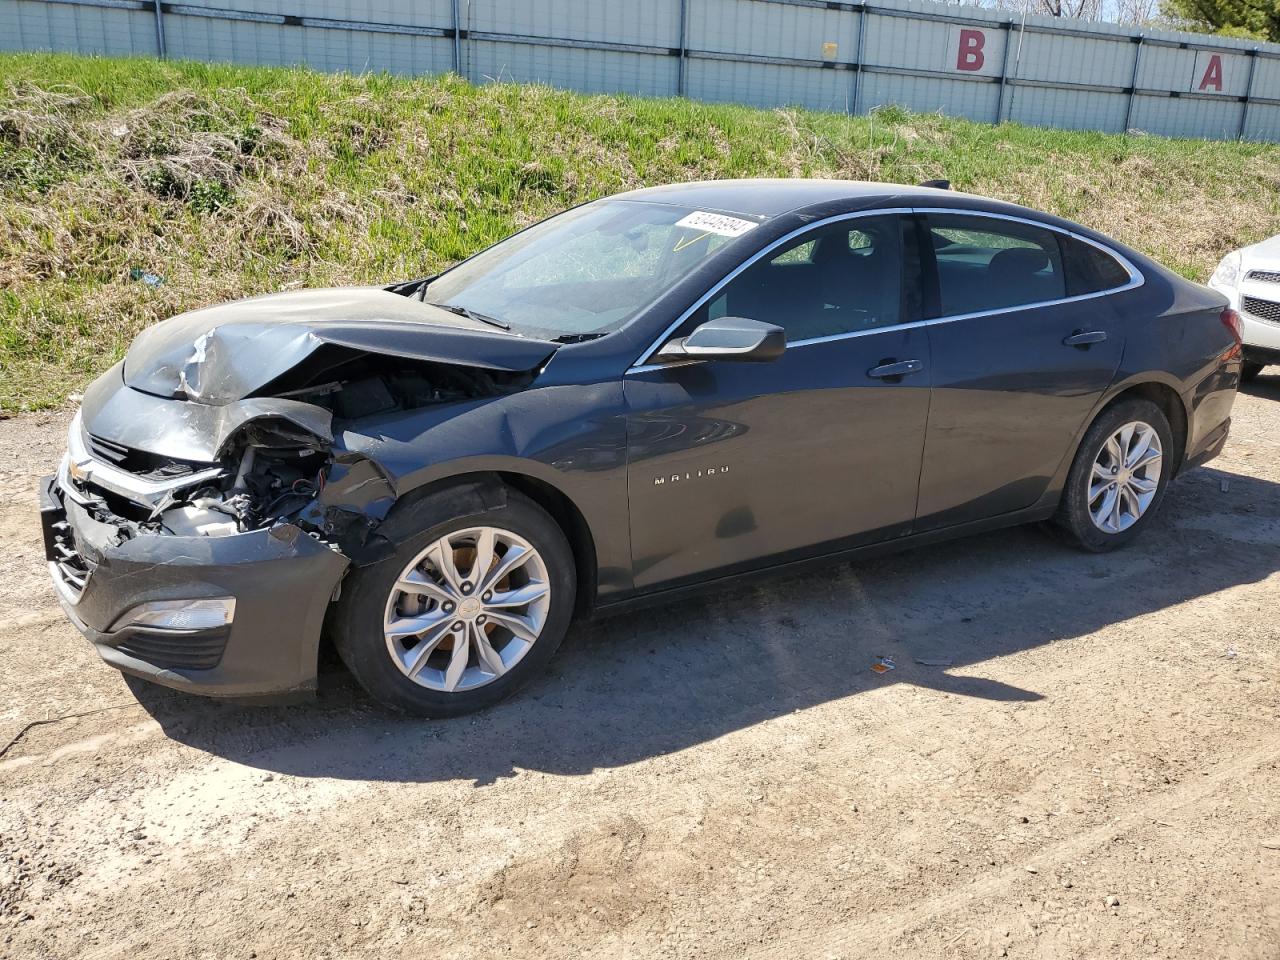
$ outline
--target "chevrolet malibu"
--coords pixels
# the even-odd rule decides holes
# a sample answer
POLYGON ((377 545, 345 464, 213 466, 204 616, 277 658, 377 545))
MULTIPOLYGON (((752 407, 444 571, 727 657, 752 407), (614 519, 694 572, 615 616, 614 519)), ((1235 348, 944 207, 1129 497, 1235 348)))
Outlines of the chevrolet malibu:
POLYGON ((59 471, 41 484, 41 510, 49 567, 65 613, 112 667, 182 690, 238 698, 278 698, 314 690, 322 635, 373 697, 396 709, 432 717, 473 711, 509 695, 548 663, 574 617, 715 586, 733 577, 1042 520, 1085 551, 1123 547, 1150 524, 1173 477, 1221 451, 1241 370, 1240 322, 1223 297, 1086 228, 1026 208, 935 188, 831 181, 763 180, 696 183, 640 190, 582 205, 520 232, 437 276, 383 286, 289 292, 194 310, 142 332, 121 361, 88 387, 59 471))

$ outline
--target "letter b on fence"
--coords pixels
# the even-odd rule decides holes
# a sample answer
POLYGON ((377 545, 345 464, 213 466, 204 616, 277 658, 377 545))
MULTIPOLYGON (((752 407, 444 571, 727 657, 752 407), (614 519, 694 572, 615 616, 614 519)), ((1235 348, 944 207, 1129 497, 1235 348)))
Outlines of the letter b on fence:
POLYGON ((958 29, 957 53, 955 69, 968 72, 977 72, 982 70, 985 63, 984 49, 986 42, 986 35, 982 30, 966 28, 958 29))

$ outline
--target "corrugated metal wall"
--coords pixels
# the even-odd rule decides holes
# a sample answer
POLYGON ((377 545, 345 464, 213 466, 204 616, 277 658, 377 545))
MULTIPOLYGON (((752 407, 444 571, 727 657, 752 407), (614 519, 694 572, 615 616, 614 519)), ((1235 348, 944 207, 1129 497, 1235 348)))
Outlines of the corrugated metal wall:
POLYGON ((576 90, 694 98, 766 107, 797 105, 819 110, 861 113, 889 104, 995 122, 1005 119, 1033 125, 1112 131, 1135 129, 1167 136, 1280 141, 1280 45, 1036 17, 1011 19, 1002 13, 917 0, 879 0, 873 3, 784 0, 379 0, 208 0, 200 4, 129 0, 0 0, 0 50, 49 49, 116 55, 146 55, 259 64, 305 64, 318 69, 413 74, 455 71, 475 82, 539 82, 576 90))

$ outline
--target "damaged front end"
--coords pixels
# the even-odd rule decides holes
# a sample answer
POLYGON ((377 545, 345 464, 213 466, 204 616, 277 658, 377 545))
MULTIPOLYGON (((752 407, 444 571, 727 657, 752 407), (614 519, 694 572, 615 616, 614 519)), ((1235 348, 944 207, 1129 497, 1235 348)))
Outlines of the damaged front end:
MULTIPOLYGON (((487 399, 528 386, 550 351, 529 341, 510 361, 496 367, 480 353, 494 337, 472 331, 445 330, 442 337, 426 325, 385 318, 387 354, 376 351, 378 317, 304 322, 301 317, 264 319, 277 297, 188 314, 144 333, 124 361, 92 384, 72 425, 59 473, 42 483, 41 506, 50 571, 66 613, 112 666, 170 686, 233 697, 275 696, 313 689, 321 627, 348 566, 376 560, 387 548, 377 531, 398 497, 393 481, 372 458, 345 445, 354 425, 376 424, 423 407, 487 399)), ((365 291, 355 300, 382 306, 391 293, 365 291)))
POLYGON ((329 439, 298 428, 287 421, 267 419, 251 421, 234 436, 218 460, 209 462, 167 457, 132 448, 87 431, 79 412, 71 424, 67 452, 57 477, 61 491, 81 505, 97 521, 115 527, 117 543, 143 536, 211 537, 243 533, 283 521, 312 501, 323 486, 331 460, 329 439))
MULTIPOLYGON (((324 618, 350 561, 336 542, 326 538, 326 508, 319 499, 329 478, 349 475, 349 468, 336 466, 330 441, 280 418, 262 417, 243 424, 213 462, 174 458, 127 446, 92 432, 78 413, 71 426, 67 453, 56 476, 48 479, 40 493, 49 568, 65 611, 109 663, 126 672, 178 688, 240 698, 280 697, 314 688, 318 645, 324 618)), ((163 415, 175 401, 157 404, 152 415, 163 415)), ((363 515, 350 527, 372 528, 363 515)), ((393 499, 384 481, 383 498, 388 509, 393 499)))

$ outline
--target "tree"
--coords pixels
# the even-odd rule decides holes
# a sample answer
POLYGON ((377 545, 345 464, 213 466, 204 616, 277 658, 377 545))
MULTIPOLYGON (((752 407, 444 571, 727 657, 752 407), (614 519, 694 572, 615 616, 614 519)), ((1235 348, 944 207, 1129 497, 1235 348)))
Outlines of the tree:
POLYGON ((1146 24, 1154 19, 1160 8, 1160 0, 1116 0, 1114 7, 1114 18, 1117 23, 1128 24, 1146 24))
POLYGON ((1193 26, 1212 32, 1280 42, 1280 0, 1164 0, 1163 11, 1168 16, 1187 21, 1193 26))
POLYGON ((1055 17, 1094 20, 1100 19, 1102 6, 1100 0, 1040 0, 1031 8, 1032 12, 1044 14, 1055 17))
POLYGON ((968 4, 994 9, 999 9, 1064 18, 1069 18, 1095 21, 1103 19, 1104 0, 968 0, 968 4))

